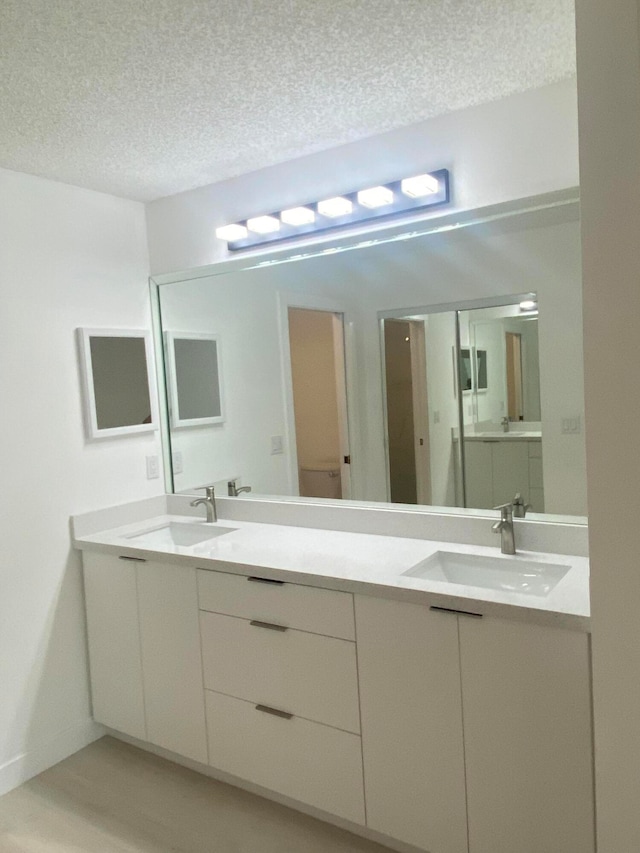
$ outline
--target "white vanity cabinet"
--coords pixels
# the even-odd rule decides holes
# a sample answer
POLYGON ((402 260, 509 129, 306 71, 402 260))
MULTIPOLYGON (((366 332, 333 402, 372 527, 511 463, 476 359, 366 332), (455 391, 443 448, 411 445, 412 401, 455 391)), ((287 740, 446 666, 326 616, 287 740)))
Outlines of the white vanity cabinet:
POLYGON ((466 484, 466 499, 468 507, 477 508, 493 507, 512 500, 515 494, 520 493, 525 501, 530 504, 534 512, 544 512, 544 496, 542 478, 542 444, 540 439, 529 439, 469 438, 464 440, 466 484))
POLYGON ((85 550, 84 569, 94 718, 111 728, 160 747, 271 792, 430 853, 594 853, 593 787, 588 635, 579 631, 483 615, 481 602, 469 601, 469 613, 420 604, 187 565, 85 550))
POLYGON ((195 569, 188 567, 85 551, 83 555, 93 709, 94 718, 109 727, 206 764, 207 756, 195 569))
POLYGON ((361 697, 363 750, 368 824, 373 828, 435 853, 585 853, 594 850, 592 752, 587 635, 573 631, 488 617, 479 618, 356 595, 355 599, 361 697))

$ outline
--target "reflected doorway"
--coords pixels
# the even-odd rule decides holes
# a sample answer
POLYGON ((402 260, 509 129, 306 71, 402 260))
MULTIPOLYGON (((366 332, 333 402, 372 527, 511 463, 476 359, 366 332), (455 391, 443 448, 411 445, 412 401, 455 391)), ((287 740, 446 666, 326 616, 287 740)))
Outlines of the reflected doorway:
POLYGON ((509 422, 524 421, 522 385, 522 341, 521 334, 507 331, 505 334, 506 350, 507 403, 509 422))
POLYGON ((389 319, 384 322, 384 353, 388 454, 389 493, 391 502, 410 504, 431 504, 431 488, 425 328, 423 320, 389 319))
POLYGON ((291 382, 298 467, 298 487, 300 496, 337 499, 350 497, 349 457, 344 340, 344 317, 342 313, 295 307, 288 307, 288 325, 291 368, 291 382))

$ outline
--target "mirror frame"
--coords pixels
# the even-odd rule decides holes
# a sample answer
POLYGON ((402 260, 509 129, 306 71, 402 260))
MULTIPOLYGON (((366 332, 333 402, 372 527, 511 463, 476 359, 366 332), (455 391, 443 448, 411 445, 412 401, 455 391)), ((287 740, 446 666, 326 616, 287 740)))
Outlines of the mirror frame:
POLYGON ((86 435, 88 440, 92 441, 152 432, 159 430, 158 399, 155 378, 155 364, 151 339, 151 333, 147 330, 129 329, 93 328, 81 327, 77 329, 83 390, 86 435), (90 340, 97 337, 144 339, 145 358, 151 415, 150 423, 128 425, 103 429, 98 428, 96 409, 96 400, 90 340))
POLYGON ((169 413, 171 429, 219 424, 225 422, 225 404, 221 354, 221 341, 219 335, 202 333, 165 331, 166 381, 168 396, 169 413), (179 399, 179 394, 175 353, 175 340, 189 340, 208 341, 214 343, 216 348, 217 378, 217 387, 220 404, 220 415, 191 418, 180 418, 179 399))

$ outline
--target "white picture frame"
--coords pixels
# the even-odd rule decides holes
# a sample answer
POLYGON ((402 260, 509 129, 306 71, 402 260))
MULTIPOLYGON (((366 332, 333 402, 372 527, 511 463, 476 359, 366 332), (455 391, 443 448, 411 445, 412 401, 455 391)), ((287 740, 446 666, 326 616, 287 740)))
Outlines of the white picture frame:
POLYGON ((77 329, 81 375, 82 379, 86 436, 90 441, 127 436, 156 431, 159 427, 158 403, 150 331, 137 329, 89 328, 83 327, 77 329))
POLYGON ((165 331, 165 342, 167 390, 170 424, 172 429, 223 424, 226 418, 224 395, 220 336, 216 334, 188 332, 165 331))

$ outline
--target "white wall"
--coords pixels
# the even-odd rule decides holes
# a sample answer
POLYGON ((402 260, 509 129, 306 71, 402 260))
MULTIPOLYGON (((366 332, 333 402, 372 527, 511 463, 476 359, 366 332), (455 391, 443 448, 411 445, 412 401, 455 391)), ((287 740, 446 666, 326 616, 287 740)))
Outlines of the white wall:
POLYGON ((585 355, 585 374, 591 582, 598 853, 636 853, 640 848, 640 601, 640 549, 638 535, 640 464, 637 446, 637 424, 640 417, 640 395, 636 378, 639 357, 640 289, 640 80, 639 10, 636 0, 619 0, 611 4, 595 0, 578 0, 576 9, 579 82, 585 355))
POLYGON ((453 174, 453 200, 447 210, 467 210, 578 185, 576 91, 574 78, 556 84, 410 126, 150 203, 147 207, 150 258, 152 274, 185 270, 218 262, 228 257, 225 244, 215 238, 215 228, 221 225, 365 186, 428 170, 450 168, 453 174))
POLYGON ((149 328, 144 207, 139 204, 0 169, 0 282, 2 305, 0 316, 0 392, 3 403, 0 430, 3 459, 0 519, 2 554, 0 561, 0 793, 95 738, 96 730, 90 720, 80 558, 70 547, 69 515, 163 492, 162 480, 145 480, 145 454, 159 452, 159 438, 154 434, 87 444, 84 438, 75 329, 79 326, 149 328))

